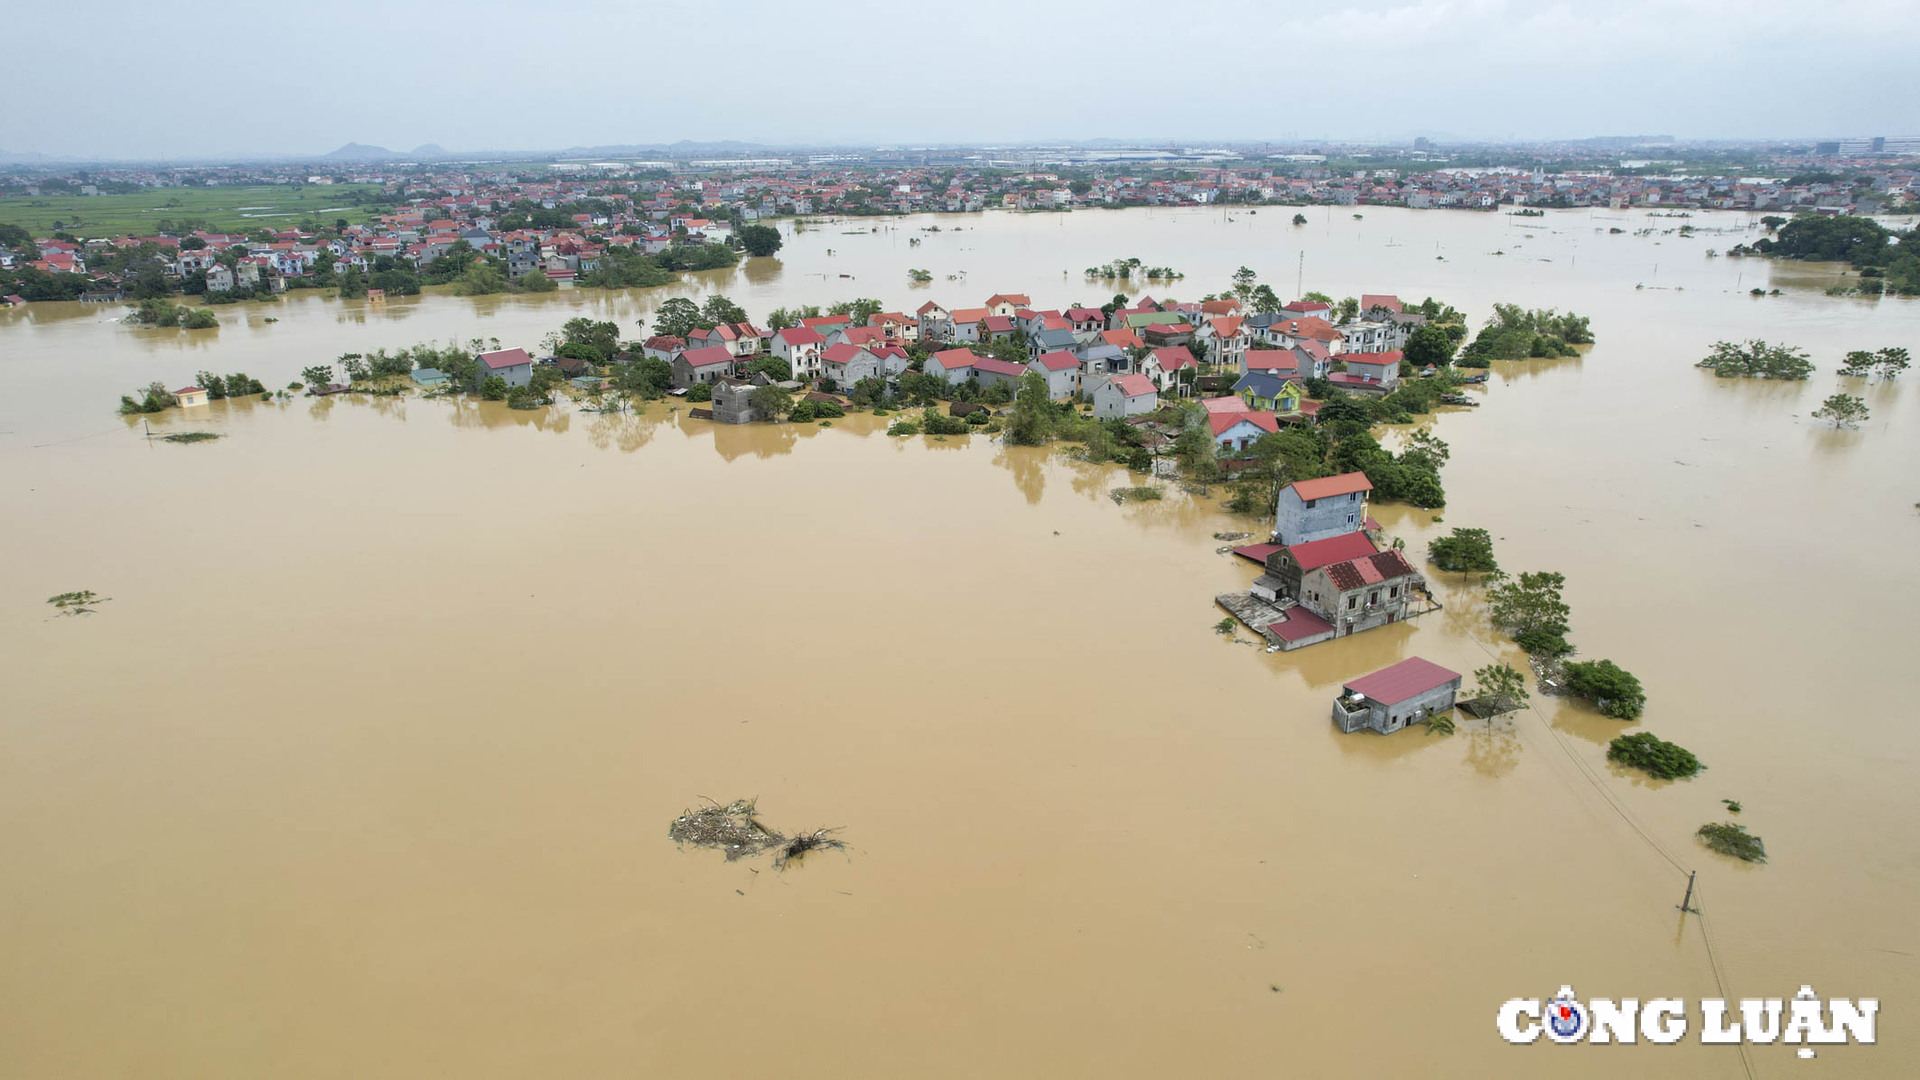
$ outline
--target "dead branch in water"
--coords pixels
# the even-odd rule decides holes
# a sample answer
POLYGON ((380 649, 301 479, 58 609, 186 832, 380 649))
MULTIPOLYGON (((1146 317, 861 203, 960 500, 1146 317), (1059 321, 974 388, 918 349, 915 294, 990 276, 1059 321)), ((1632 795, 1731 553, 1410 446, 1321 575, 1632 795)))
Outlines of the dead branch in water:
POLYGON ((777 849, 775 869, 785 869, 789 863, 801 860, 808 852, 829 849, 844 850, 845 844, 834 836, 838 828, 823 828, 788 837, 757 819, 756 799, 738 799, 724 806, 702 796, 706 806, 685 811, 669 825, 669 837, 678 844, 718 849, 731 861, 777 849))

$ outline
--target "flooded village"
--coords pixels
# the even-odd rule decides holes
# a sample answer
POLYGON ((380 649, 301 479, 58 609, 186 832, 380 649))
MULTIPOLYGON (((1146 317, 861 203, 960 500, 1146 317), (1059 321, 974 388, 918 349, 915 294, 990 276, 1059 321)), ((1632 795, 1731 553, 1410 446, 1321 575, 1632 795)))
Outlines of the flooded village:
MULTIPOLYGON (((1587 993, 1758 996, 1800 986, 1882 998, 1882 1046, 1822 1053, 1851 1076, 1910 1072, 1918 845, 1905 829, 1914 778, 1892 710, 1828 723, 1835 693, 1898 701, 1920 571, 1883 559, 1920 529, 1911 467, 1920 407, 1908 380, 1840 375, 1845 354, 1913 342, 1920 319, 1911 299, 1831 295, 1843 266, 1708 255, 1767 235, 1753 213, 1699 209, 1685 234, 1639 207, 1548 209, 1541 218, 1322 205, 1304 212, 1200 204, 1100 214, 977 214, 783 222, 780 249, 647 288, 337 297, 309 290, 219 308, 217 330, 129 324, 127 303, 32 303, 0 312, 5 513, 19 528, 6 572, 5 854, 20 882, 6 901, 8 1071, 26 1075, 318 1074, 727 1073, 1509 1074, 1512 1048, 1479 1036, 1499 1002, 1575 982, 1587 993), (783 870, 677 849, 662 828, 701 799, 750 799, 845 843, 783 870), (1591 336, 1540 356, 1464 356, 1505 311, 1577 313, 1591 336), (1805 381, 1722 379, 1693 367, 1720 340, 1803 345, 1818 369, 1805 381), (1709 771, 1671 782, 1608 757, 1615 738, 1644 730, 1685 745, 1709 771), (1614 660, 1645 689, 1639 717, 1555 685, 1560 666, 1614 660), (1545 573, 1562 614, 1518 624, 1490 597, 1545 573), (1766 838, 1764 866, 1708 851, 1695 830, 1728 819, 1766 838), (1463 529, 1483 533, 1498 571, 1443 567, 1430 552, 1463 529), (83 587, 114 599, 92 616, 49 618, 43 597, 83 587), (1184 276, 1120 282, 1089 273, 1124 253, 1184 276), (1811 416, 1836 391, 1872 408, 1856 429, 1811 416), (114 402, 158 380, 174 403, 116 416, 114 402), (1488 702, 1500 669, 1523 676, 1525 701, 1488 702), (1674 910, 1695 871, 1705 925, 1674 910), (1373 997, 1422 1003, 1383 1028, 1373 997), (216 434, 198 446, 145 435, 216 434)), ((1693 1044, 1555 1056, 1565 1075, 1743 1075, 1742 1059, 1693 1044)), ((1799 1068, 1780 1046, 1757 1055, 1756 1076, 1799 1068)))

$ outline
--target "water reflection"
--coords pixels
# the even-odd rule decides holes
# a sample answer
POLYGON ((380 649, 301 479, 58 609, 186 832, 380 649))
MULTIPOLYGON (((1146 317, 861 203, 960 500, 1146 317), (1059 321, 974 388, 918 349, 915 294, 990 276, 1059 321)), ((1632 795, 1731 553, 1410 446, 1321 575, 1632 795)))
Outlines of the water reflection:
POLYGON ((1008 470, 1012 474, 1015 484, 1030 505, 1037 505, 1041 502, 1046 484, 1044 459, 1048 451, 1042 448, 1008 446, 1002 443, 993 460, 994 465, 1008 470))
POLYGON ((1498 778, 1510 774, 1519 762, 1521 746, 1517 731, 1510 719, 1476 720, 1456 711, 1456 738, 1464 739, 1467 746, 1465 761, 1474 771, 1487 778, 1498 778))
POLYGON ((745 258, 739 266, 742 277, 749 283, 755 285, 769 285, 779 280, 784 272, 784 263, 776 256, 745 258))

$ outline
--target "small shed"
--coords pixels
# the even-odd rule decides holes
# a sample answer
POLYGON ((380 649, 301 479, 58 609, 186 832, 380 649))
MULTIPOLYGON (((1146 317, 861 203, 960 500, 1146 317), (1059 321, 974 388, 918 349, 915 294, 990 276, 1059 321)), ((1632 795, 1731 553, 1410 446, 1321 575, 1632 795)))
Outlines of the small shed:
POLYGON ((1389 733, 1452 708, 1463 679, 1462 675, 1419 657, 1410 658, 1344 684, 1343 693, 1334 703, 1332 717, 1344 733, 1351 733, 1365 727, 1381 733, 1389 733))
POLYGON ((173 391, 179 407, 206 406, 209 402, 209 394, 206 389, 195 386, 190 386, 173 391))
POLYGON ((445 372, 435 368, 423 367, 411 371, 411 379, 419 387, 432 387, 444 385, 451 381, 451 377, 445 372))

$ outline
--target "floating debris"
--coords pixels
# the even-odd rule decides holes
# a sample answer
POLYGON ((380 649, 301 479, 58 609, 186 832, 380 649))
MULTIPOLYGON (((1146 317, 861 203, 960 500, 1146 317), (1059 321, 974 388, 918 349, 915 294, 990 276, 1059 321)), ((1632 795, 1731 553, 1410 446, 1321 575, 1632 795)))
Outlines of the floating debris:
POLYGON ((706 799, 706 806, 684 812, 669 825, 669 837, 677 843, 722 850, 729 862, 777 849, 775 869, 784 869, 791 863, 800 861, 810 852, 829 849, 844 850, 845 844, 834 836, 838 829, 822 828, 788 837, 757 819, 757 800, 739 799, 723 806, 706 799))
POLYGON ((163 442, 182 444, 189 444, 215 440, 221 437, 220 434, 202 431, 169 434, 157 437, 163 442))

